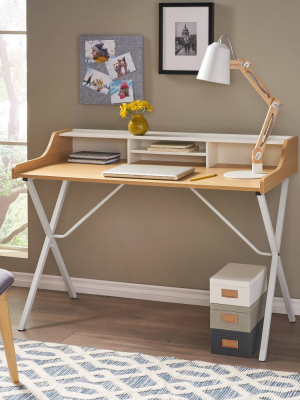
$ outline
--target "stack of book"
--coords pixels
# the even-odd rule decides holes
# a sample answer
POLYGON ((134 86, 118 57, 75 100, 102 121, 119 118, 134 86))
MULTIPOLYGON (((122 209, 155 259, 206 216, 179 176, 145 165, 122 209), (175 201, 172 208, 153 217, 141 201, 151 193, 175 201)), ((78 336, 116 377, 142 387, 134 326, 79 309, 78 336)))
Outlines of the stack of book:
POLYGON ((70 154, 68 161, 68 162, 73 163, 95 164, 103 165, 105 164, 109 164, 115 162, 119 160, 121 153, 105 152, 81 151, 78 151, 80 152, 75 152, 70 154))
POLYGON ((195 143, 189 142, 185 142, 177 141, 179 142, 173 141, 160 141, 158 142, 152 143, 148 149, 149 151, 170 152, 186 152, 186 153, 195 151, 199 149, 199 146, 196 146, 195 143))

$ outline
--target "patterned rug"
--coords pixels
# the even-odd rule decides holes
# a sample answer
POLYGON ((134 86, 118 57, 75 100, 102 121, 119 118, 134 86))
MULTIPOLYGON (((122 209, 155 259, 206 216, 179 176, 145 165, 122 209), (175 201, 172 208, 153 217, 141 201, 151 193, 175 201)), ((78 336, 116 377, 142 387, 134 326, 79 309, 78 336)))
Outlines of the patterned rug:
POLYGON ((21 340, 15 340, 16 349, 20 379, 20 385, 13 385, 10 381, 2 344, 0 341, 0 398, 7 400, 33 400, 37 399, 66 400, 78 399, 83 400, 125 400, 129 399, 140 400, 168 400, 179 399, 200 400, 247 399, 255 400, 294 399, 300 399, 300 375, 296 373, 281 372, 230 366, 196 361, 186 361, 169 357, 158 357, 135 353, 128 353, 91 348, 21 340))

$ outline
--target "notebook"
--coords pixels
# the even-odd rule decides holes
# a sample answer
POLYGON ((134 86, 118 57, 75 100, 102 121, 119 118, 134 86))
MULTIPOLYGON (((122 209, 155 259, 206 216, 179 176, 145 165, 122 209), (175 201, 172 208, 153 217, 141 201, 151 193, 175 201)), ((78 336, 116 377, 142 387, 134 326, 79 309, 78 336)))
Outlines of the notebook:
POLYGON ((85 159, 69 158, 68 161, 69 163, 73 163, 90 164, 102 165, 109 164, 115 162, 119 160, 118 158, 108 159, 109 160, 101 159, 85 159))
POLYGON ((103 152, 83 151, 78 151, 80 152, 75 152, 70 154, 70 158, 90 159, 96 159, 94 160, 104 159, 106 160, 120 157, 121 154, 119 153, 107 152, 103 152))

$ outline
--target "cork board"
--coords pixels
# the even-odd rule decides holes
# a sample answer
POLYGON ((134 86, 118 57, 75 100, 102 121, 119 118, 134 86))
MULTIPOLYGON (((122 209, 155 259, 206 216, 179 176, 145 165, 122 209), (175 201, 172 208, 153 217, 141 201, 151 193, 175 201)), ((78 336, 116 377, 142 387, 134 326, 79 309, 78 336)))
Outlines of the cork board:
POLYGON ((143 36, 104 36, 80 36, 80 104, 94 104, 117 105, 139 99, 144 100, 143 63, 143 36))

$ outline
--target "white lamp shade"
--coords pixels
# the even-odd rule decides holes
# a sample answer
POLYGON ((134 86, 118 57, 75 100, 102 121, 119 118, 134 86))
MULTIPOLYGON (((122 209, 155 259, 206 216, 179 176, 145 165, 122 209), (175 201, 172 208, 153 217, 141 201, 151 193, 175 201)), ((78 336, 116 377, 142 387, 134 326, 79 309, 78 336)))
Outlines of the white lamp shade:
POLYGON ((230 51, 228 47, 223 43, 215 42, 207 47, 197 78, 198 79, 207 81, 212 82, 224 84, 230 84, 230 51))

